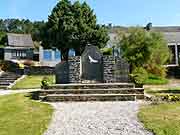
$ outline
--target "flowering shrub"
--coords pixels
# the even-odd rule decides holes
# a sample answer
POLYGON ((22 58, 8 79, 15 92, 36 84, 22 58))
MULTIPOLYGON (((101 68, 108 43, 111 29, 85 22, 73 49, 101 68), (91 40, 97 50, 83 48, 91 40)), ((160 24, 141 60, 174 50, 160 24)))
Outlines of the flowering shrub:
POLYGON ((175 95, 167 95, 162 98, 162 99, 167 101, 174 102, 180 101, 180 97, 179 97, 175 95))

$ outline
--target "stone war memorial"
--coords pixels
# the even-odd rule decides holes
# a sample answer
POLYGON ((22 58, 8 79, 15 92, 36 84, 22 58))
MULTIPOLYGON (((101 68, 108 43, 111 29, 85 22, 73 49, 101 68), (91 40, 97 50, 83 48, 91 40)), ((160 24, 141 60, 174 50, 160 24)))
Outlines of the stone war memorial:
POLYGON ((124 82, 128 82, 130 81, 128 76, 129 74, 129 64, 119 57, 109 56, 103 56, 99 49, 95 46, 89 45, 87 45, 81 57, 78 56, 69 58, 69 61, 60 63, 56 66, 56 83, 58 84, 71 83, 113 83, 124 82))
POLYGON ((99 49, 95 46, 91 45, 87 45, 84 51, 81 56, 70 57, 68 61, 57 64, 55 69, 56 81, 56 85, 47 86, 47 88, 38 92, 38 98, 44 101, 54 102, 61 101, 134 101, 137 99, 144 99, 144 88, 135 88, 135 85, 130 81, 129 76, 129 64, 125 60, 120 57, 110 56, 103 56, 99 49))

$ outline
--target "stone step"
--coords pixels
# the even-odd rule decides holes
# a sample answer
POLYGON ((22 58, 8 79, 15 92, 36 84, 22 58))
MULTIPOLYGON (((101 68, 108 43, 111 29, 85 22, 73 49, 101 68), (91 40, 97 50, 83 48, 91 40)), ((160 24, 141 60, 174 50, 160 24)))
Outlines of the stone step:
POLYGON ((14 73, 7 72, 3 72, 5 73, 1 74, 0 79, 0 89, 7 89, 9 85, 13 83, 15 81, 21 76, 14 73))
POLYGON ((0 76, 0 78, 18 78, 20 76, 0 76))
POLYGON ((8 86, 0 86, 0 90, 6 90, 8 86))
POLYGON ((11 84, 10 82, 0 82, 0 86, 3 85, 1 86, 7 85, 7 86, 11 84))
POLYGON ((136 100, 136 96, 138 95, 134 94, 51 94, 44 97, 44 99, 42 100, 50 102, 67 101, 134 101, 136 100))
POLYGON ((0 77, 0 82, 15 82, 13 81, 17 79, 1 79, 0 77))
POLYGON ((96 84, 59 84, 48 86, 47 89, 105 89, 112 88, 110 89, 115 88, 134 88, 134 84, 132 83, 98 83, 96 84))
POLYGON ((118 89, 69 89, 53 90, 44 90, 38 91, 39 96, 45 96, 49 94, 144 94, 144 89, 142 88, 120 88, 118 89))

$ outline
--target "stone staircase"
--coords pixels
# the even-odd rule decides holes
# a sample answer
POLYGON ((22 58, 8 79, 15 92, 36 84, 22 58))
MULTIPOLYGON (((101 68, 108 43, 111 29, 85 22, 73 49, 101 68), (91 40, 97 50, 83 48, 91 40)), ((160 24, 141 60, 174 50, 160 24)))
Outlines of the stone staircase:
POLYGON ((101 83, 97 84, 62 84, 50 86, 45 90, 43 90, 39 91, 34 94, 36 98, 37 99, 41 99, 39 100, 50 102, 69 101, 134 101, 138 99, 144 99, 144 89, 142 88, 136 88, 135 89, 134 84, 128 83, 101 83))
POLYGON ((8 85, 9 86, 13 83, 20 77, 22 76, 14 73, 9 72, 5 72, 1 74, 0 77, 0 89, 8 89, 8 85))

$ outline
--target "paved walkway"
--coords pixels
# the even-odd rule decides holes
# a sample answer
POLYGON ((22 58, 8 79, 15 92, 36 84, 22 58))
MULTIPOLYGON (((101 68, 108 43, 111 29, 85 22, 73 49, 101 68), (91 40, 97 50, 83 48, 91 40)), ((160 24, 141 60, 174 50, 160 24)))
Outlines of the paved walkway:
POLYGON ((37 89, 30 89, 26 90, 0 90, 0 96, 3 95, 13 94, 20 93, 25 93, 39 90, 37 89))
POLYGON ((138 122, 137 114, 139 107, 142 102, 78 102, 80 103, 75 102, 73 103, 50 103, 54 106, 55 110, 53 118, 49 128, 45 134, 43 135, 151 135, 153 134, 149 132, 144 129, 142 123, 138 122))

